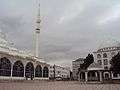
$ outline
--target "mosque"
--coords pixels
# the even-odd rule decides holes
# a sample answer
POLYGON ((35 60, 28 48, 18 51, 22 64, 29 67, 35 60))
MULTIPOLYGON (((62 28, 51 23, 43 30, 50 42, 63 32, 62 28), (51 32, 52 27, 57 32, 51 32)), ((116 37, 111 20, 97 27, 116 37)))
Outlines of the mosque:
POLYGON ((26 51, 23 51, 18 49, 14 47, 12 43, 8 41, 4 33, 3 34, 1 30, 0 33, 0 79, 6 80, 10 79, 11 80, 26 80, 43 79, 49 79, 49 67, 50 65, 42 61, 39 57, 39 42, 40 26, 40 21, 41 23, 40 16, 40 5, 39 5, 37 21, 36 22, 37 26, 36 24, 35 34, 36 34, 35 36, 36 40, 35 47, 36 45, 35 49, 35 53, 34 55, 26 51))

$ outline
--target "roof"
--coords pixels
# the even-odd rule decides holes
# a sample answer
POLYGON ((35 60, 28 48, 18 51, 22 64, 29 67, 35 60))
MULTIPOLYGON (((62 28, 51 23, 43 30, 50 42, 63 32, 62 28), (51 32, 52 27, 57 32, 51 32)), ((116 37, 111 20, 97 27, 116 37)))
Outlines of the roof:
POLYGON ((101 45, 97 48, 100 49, 108 47, 120 47, 120 42, 114 39, 107 39, 102 42, 101 41, 101 45))
POLYGON ((102 69, 102 67, 99 63, 95 63, 95 62, 91 64, 88 68, 88 70, 95 70, 102 69))
POLYGON ((14 47, 13 43, 8 41, 5 34, 1 31, 1 28, 0 31, 0 50, 1 52, 5 52, 13 55, 24 57, 33 57, 32 53, 31 53, 27 51, 20 50, 14 47))
POLYGON ((85 59, 83 58, 78 58, 78 59, 73 61, 73 62, 82 61, 85 59))

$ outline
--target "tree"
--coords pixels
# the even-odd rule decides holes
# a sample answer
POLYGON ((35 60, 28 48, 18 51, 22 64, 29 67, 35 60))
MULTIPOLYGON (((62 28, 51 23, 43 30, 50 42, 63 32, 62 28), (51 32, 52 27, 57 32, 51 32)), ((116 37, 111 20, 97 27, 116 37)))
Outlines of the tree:
POLYGON ((88 56, 84 59, 84 63, 80 65, 79 71, 82 70, 86 70, 89 66, 91 64, 94 62, 94 58, 92 54, 88 54, 88 56))
POLYGON ((111 65, 110 70, 111 70, 116 73, 119 73, 120 75, 120 53, 119 53, 113 57, 112 58, 110 62, 111 65))

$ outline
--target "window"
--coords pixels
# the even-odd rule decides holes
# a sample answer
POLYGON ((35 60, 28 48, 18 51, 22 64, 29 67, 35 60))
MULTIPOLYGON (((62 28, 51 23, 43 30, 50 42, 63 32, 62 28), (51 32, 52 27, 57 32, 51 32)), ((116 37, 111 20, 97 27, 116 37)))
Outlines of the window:
POLYGON ((117 73, 113 73, 113 77, 118 77, 118 74, 117 73))
POLYGON ((112 52, 111 54, 112 58, 115 54, 115 52, 112 52))
POLYGON ((101 65, 102 65, 102 61, 100 60, 98 60, 98 64, 101 65))
POLYGON ((99 54, 97 54, 97 58, 101 58, 101 55, 99 54))
POLYGON ((107 58, 107 54, 105 52, 103 55, 103 58, 107 58))
POLYGON ((103 68, 106 70, 108 70, 108 67, 106 66, 103 68))
POLYGON ((104 59, 104 65, 108 65, 108 60, 106 59, 104 59))

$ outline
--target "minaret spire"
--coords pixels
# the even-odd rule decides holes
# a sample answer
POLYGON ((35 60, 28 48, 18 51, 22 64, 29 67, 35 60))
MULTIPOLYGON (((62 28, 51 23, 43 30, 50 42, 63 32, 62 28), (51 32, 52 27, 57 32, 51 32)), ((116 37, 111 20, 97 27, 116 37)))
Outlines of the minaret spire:
POLYGON ((41 21, 40 16, 40 0, 38 0, 38 13, 36 23, 35 36, 36 40, 35 38, 35 57, 37 57, 38 59, 39 55, 39 41, 40 29, 40 25, 41 21))
POLYGON ((38 0, 39 2, 38 1, 39 5, 38 4, 39 8, 38 6, 38 12, 36 24, 37 24, 36 31, 36 33, 40 33, 40 25, 41 21, 40 16, 40 0, 38 0))

